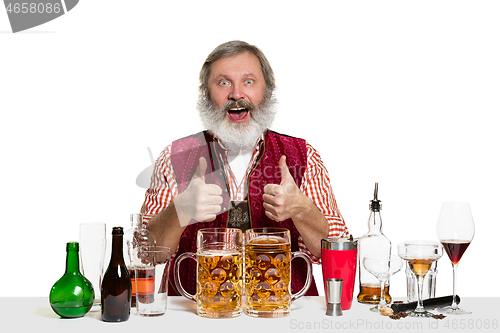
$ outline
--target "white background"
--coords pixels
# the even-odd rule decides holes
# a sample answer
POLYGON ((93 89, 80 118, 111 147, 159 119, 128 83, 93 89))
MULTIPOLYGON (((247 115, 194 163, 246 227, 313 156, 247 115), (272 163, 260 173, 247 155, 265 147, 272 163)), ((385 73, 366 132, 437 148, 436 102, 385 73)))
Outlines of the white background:
MULTIPOLYGON (((111 226, 128 226, 128 214, 139 211, 146 191, 135 184, 137 175, 151 164, 147 147, 151 147, 155 158, 170 141, 202 129, 195 109, 199 70, 208 53, 219 44, 237 38, 261 47, 273 66, 277 79, 280 108, 273 130, 307 139, 320 153, 329 171, 338 205, 352 234, 357 238, 367 232, 368 208, 375 182, 379 182, 384 230, 396 250, 397 244, 410 239, 437 240, 436 223, 443 200, 460 200, 470 202, 477 232, 458 269, 458 293, 462 296, 499 296, 495 264, 498 248, 494 245, 499 235, 500 175, 498 112, 500 108, 500 3, 496 1, 244 1, 172 1, 82 0, 73 10, 58 19, 25 32, 12 34, 6 12, 0 9, 0 21, 1 201, 2 218, 0 296, 47 296, 52 285, 64 272, 65 242, 78 240, 79 223, 100 220, 111 226)), ((446 256, 439 261, 438 296, 452 294, 451 264, 446 256)), ((404 273, 400 272, 391 280, 391 294, 405 296, 404 273)))

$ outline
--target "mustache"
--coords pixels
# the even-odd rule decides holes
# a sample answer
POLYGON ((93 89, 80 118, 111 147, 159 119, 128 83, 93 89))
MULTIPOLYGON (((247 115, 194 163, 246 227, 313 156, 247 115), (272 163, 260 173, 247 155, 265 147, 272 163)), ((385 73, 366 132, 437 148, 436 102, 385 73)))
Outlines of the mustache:
POLYGON ((253 103, 242 100, 234 101, 236 100, 231 100, 227 102, 222 106, 222 111, 226 112, 230 109, 235 108, 243 108, 248 109, 248 111, 254 110, 255 109, 255 105, 253 103))

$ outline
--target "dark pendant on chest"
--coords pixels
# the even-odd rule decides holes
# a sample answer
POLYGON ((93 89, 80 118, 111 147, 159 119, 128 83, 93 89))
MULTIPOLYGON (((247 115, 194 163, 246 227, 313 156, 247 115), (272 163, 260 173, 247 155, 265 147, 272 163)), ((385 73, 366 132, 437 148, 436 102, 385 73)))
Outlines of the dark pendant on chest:
POLYGON ((236 228, 240 229, 244 232, 250 228, 250 223, 248 207, 248 200, 242 201, 231 201, 231 205, 230 209, 228 213, 229 214, 228 219, 228 228, 236 228))

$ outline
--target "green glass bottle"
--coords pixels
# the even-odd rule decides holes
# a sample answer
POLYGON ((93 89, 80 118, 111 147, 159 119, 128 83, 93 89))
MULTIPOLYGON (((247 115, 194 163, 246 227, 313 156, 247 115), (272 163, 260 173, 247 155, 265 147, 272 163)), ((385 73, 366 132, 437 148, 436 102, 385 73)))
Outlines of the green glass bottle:
POLYGON ((91 308, 93 304, 95 295, 93 287, 90 281, 81 274, 79 268, 79 242, 68 242, 66 248, 67 253, 66 262, 66 270, 63 276, 52 286, 49 297, 49 301, 52 308, 56 314, 63 318, 75 318, 84 316, 91 308))

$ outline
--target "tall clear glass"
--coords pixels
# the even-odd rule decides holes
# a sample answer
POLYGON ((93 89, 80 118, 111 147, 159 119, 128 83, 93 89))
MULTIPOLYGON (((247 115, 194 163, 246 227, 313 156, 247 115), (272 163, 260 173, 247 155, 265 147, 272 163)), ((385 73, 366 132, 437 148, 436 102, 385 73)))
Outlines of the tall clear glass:
POLYGON ((151 245, 139 246, 141 261, 141 265, 134 265, 135 277, 134 281, 136 293, 136 313, 141 316, 160 316, 165 314, 167 305, 169 271, 171 256, 170 248, 161 246, 151 245))
POLYGON ((102 276, 103 278, 103 268, 106 245, 106 224, 102 222, 85 222, 80 224, 79 231, 80 257, 80 268, 82 273, 93 285, 95 296, 94 304, 91 311, 100 311, 101 299, 101 293, 100 295, 102 276))
MULTIPOLYGON (((436 283, 437 275, 438 271, 437 266, 438 261, 435 261, 432 265, 429 271, 424 280, 423 300, 436 297, 436 283)), ((411 270, 408 262, 406 262, 406 270, 405 268, 407 287, 407 302, 417 302, 417 282, 415 277, 411 270)))
POLYGON ((439 239, 452 263, 453 269, 453 301, 451 306, 439 309, 440 312, 457 315, 469 314, 472 313, 459 308, 456 301, 456 277, 457 267, 460 260, 473 238, 475 233, 475 228, 469 204, 461 202, 445 202, 442 206, 437 225, 437 232, 439 239))
MULTIPOLYGON (((131 227, 124 232, 123 250, 125 263, 131 277, 132 289, 132 297, 131 306, 136 307, 136 286, 135 279, 136 273, 135 266, 141 266, 141 260, 139 248, 144 247, 154 247, 156 243, 154 237, 143 225, 143 215, 140 213, 134 213, 130 215, 130 221, 131 227)), ((138 285, 142 287, 142 284, 138 285)))

